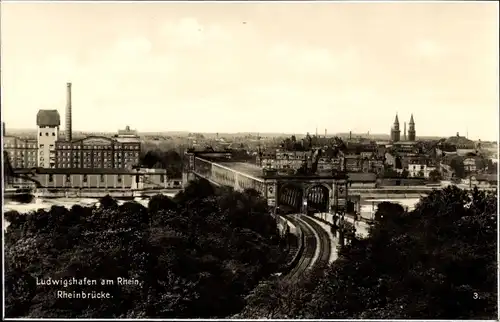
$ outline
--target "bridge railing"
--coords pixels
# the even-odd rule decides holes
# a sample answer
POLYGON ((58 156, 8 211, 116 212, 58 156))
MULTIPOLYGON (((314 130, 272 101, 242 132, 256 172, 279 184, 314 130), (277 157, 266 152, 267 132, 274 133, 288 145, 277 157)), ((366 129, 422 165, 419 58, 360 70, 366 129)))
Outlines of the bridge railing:
POLYGON ((194 166, 194 171, 198 174, 208 179, 212 178, 211 177, 212 171, 212 162, 202 159, 198 157, 195 157, 194 166))
POLYGON ((238 175, 241 178, 245 178, 249 179, 254 182, 247 188, 252 188, 260 192, 264 189, 263 182, 265 181, 261 178, 255 177, 251 175, 231 168, 218 163, 206 160, 199 157, 195 157, 195 161, 194 172, 208 179, 215 180, 217 179, 213 177, 213 169, 216 168, 221 169, 230 173, 238 175))

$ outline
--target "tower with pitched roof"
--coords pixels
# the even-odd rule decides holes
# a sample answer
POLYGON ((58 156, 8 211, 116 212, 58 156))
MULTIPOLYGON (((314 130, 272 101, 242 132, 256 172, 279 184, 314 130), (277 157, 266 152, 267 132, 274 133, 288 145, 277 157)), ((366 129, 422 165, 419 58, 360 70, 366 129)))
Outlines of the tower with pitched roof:
POLYGON ((396 114, 395 120, 393 126, 391 130, 391 141, 395 142, 399 142, 400 140, 400 131, 398 115, 396 114))
POLYGON ((413 114, 411 114, 410 123, 409 121, 408 139, 410 141, 415 141, 416 139, 416 135, 415 124, 413 116, 413 114))

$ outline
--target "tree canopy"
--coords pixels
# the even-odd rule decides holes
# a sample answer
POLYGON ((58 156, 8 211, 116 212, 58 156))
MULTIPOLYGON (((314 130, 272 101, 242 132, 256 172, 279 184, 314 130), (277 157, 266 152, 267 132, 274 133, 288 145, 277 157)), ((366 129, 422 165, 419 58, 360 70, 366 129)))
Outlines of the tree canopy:
POLYGON ((255 191, 235 192, 229 189, 215 189, 205 181, 191 183, 175 200, 162 195, 152 197, 147 208, 136 202, 128 202, 120 205, 110 197, 103 198, 98 206, 88 207, 74 206, 70 209, 54 206, 49 211, 41 210, 25 215, 10 211, 4 215, 10 223, 5 235, 5 263, 6 317, 127 318, 211 318, 224 317, 239 312, 244 304, 244 298, 259 281, 274 272, 284 254, 276 223, 269 214, 266 203, 255 191), (111 299, 67 299, 58 297, 58 290, 69 292, 105 292, 110 294, 111 299), (84 286, 75 284, 66 286, 36 285, 41 281, 49 279, 57 280, 86 279, 98 281, 96 286, 84 286), (117 277, 137 280, 139 285, 118 285, 117 277), (101 285, 101 279, 114 280, 114 285, 101 285))
POLYGON ((177 151, 173 150, 164 151, 158 149, 154 150, 150 150, 140 154, 140 165, 149 168, 159 168, 166 169, 168 177, 176 178, 180 178, 182 175, 182 170, 183 164, 182 157, 177 151))
POLYGON ((357 237, 339 251, 339 258, 323 272, 313 272, 297 285, 284 281, 274 281, 250 297, 241 317, 246 318, 275 318, 410 319, 495 319, 497 314, 497 194, 474 190, 470 192, 451 187, 437 190, 421 200, 413 211, 407 213, 399 204, 381 203, 376 214, 377 221, 371 229, 370 236, 364 239, 357 237))

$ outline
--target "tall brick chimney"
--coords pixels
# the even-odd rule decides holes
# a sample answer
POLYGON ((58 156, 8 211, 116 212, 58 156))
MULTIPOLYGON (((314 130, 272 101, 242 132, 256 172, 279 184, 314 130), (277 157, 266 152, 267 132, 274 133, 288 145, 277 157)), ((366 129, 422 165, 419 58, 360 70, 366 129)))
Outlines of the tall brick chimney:
POLYGON ((66 120, 65 124, 66 128, 65 133, 66 131, 66 140, 70 142, 72 141, 72 105, 71 92, 71 88, 72 84, 71 83, 67 83, 67 90, 66 111, 66 115, 65 113, 66 120))

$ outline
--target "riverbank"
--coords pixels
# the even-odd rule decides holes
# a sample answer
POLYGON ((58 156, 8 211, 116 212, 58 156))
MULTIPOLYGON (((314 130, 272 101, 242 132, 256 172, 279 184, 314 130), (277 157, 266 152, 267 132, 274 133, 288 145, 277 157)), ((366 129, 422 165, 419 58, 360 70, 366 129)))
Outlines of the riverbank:
MULTIPOLYGON (((14 211, 25 214, 41 209, 48 210, 53 206, 62 206, 70 209, 72 206, 77 205, 88 207, 95 205, 99 202, 99 198, 44 198, 34 197, 31 202, 27 203, 11 200, 13 199, 5 199, 3 206, 3 213, 10 211, 14 211)), ((131 199, 147 207, 149 202, 149 198, 136 197, 131 199)), ((118 205, 124 204, 128 200, 117 199, 118 205)), ((175 193, 162 193, 165 195, 172 198, 177 194, 175 193)), ((3 219, 4 229, 8 228, 9 223, 3 219)))

